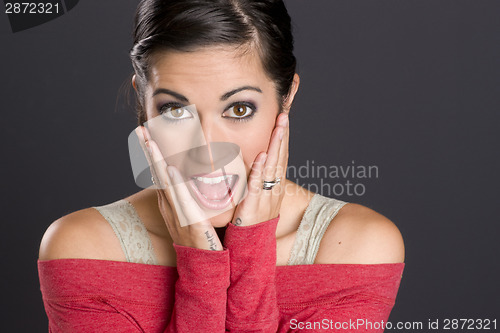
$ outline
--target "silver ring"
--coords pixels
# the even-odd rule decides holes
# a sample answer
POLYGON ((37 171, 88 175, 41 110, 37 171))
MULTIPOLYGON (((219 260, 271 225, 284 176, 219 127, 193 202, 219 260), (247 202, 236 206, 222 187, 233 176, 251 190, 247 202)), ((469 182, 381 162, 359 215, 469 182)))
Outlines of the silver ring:
POLYGON ((152 183, 155 185, 156 185, 155 182, 153 175, 151 178, 152 183))
POLYGON ((280 179, 278 176, 275 180, 271 181, 263 181, 263 189, 266 190, 270 190, 276 185, 280 183, 280 179))

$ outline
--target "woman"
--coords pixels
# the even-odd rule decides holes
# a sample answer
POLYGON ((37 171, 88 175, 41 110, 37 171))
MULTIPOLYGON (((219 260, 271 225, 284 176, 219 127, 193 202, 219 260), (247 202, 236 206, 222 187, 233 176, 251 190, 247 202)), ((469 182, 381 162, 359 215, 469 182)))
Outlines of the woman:
POLYGON ((264 0, 171 1, 147 0, 140 3, 136 14, 134 42, 131 57, 135 72, 132 84, 137 93, 139 126, 135 132, 150 164, 155 186, 108 205, 80 210, 55 221, 44 235, 40 249, 39 273, 44 302, 51 332, 280 332, 308 330, 382 331, 394 303, 404 264, 404 247, 400 233, 391 221, 368 208, 312 193, 285 179, 288 154, 288 117, 300 82, 295 67, 290 19, 282 1, 264 0))

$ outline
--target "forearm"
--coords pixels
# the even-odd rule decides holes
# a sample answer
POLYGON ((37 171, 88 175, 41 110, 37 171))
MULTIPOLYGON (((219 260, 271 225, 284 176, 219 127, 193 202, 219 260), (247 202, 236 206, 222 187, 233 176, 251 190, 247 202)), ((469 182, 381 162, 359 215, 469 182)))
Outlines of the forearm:
POLYGON ((165 332, 225 332, 227 290, 229 283, 229 254, 227 250, 219 251, 204 250, 181 246, 174 244, 177 255, 177 270, 179 275, 175 289, 175 302, 170 322, 165 332))
POLYGON ((278 313, 275 282, 276 262, 276 229, 279 217, 277 218, 250 226, 237 226, 229 224, 226 232, 225 243, 230 255, 230 286, 228 290, 227 299, 226 330, 240 332, 275 332, 278 325, 278 313))

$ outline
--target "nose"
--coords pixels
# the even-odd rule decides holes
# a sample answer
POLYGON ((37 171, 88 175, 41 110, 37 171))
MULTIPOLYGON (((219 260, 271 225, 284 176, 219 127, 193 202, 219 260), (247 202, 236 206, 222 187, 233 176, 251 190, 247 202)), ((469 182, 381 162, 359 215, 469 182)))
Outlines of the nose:
POLYGON ((193 149, 190 152, 190 156, 191 160, 203 165, 210 166, 214 169, 217 169, 229 162, 228 159, 234 158, 235 144, 230 143, 228 135, 224 129, 222 119, 218 116, 212 114, 204 116, 199 114, 199 118, 201 130, 205 139, 206 146, 193 149))
POLYGON ((218 117, 214 115, 208 115, 204 117, 203 115, 199 115, 200 122, 202 131, 205 138, 207 144, 214 142, 224 142, 229 140, 222 126, 220 116, 218 117))

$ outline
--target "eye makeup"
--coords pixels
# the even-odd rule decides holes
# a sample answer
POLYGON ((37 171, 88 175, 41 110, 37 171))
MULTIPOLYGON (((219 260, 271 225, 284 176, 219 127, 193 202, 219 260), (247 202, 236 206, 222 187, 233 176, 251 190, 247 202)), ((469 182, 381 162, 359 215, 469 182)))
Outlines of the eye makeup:
MULTIPOLYGON (((253 102, 247 101, 235 101, 227 106, 223 112, 222 111, 221 117, 230 121, 235 122, 243 122, 251 120, 257 112, 257 108, 253 102), (248 115, 242 116, 241 117, 224 115, 224 114, 229 112, 231 108, 237 107, 238 106, 243 106, 251 110, 248 115)), ((177 102, 168 102, 164 103, 158 103, 156 109, 156 110, 160 115, 165 114, 174 110, 186 106, 181 103, 177 102)), ((183 118, 178 120, 172 119, 175 117, 169 117, 168 121, 174 122, 179 121, 186 119, 187 118, 183 118)))

